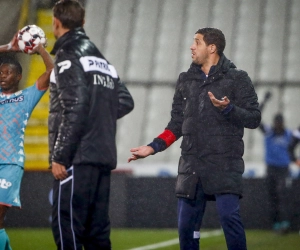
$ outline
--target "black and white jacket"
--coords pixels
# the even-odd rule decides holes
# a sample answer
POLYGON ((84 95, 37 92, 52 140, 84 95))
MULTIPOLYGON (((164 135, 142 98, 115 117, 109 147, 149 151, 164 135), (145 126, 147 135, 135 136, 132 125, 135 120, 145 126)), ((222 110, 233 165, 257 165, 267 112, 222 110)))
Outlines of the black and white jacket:
POLYGON ((50 95, 49 134, 50 166, 53 160, 54 161, 68 167, 72 165, 93 165, 102 167, 105 170, 110 170, 116 168, 116 149, 115 140, 117 119, 122 117, 130 112, 134 106, 133 100, 125 85, 121 82, 113 65, 109 63, 93 43, 89 39, 82 28, 77 28, 66 33, 57 40, 51 53, 55 55, 55 66, 51 76, 50 85, 50 95))

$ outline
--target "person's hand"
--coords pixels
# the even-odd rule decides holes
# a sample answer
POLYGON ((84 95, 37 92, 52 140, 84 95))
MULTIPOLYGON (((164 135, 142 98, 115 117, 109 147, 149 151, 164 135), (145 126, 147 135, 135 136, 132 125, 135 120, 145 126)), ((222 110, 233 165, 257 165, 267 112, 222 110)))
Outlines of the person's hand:
POLYGON ((40 43, 36 45, 30 53, 27 53, 31 55, 36 54, 40 54, 42 49, 43 51, 45 49, 43 45, 40 43))
POLYGON ((142 158, 144 158, 154 153, 154 149, 152 147, 148 146, 141 146, 139 147, 130 149, 130 151, 132 154, 132 155, 129 159, 128 157, 128 162, 142 158))
POLYGON ((221 111, 225 109, 230 102, 230 100, 226 97, 228 96, 224 96, 221 100, 216 99, 212 92, 208 92, 209 97, 213 105, 221 110, 221 111))
POLYGON ((297 159, 296 162, 295 162, 298 167, 300 167, 300 159, 297 159))
POLYGON ((58 163, 54 162, 52 162, 52 173, 55 179, 58 180, 63 180, 67 178, 68 176, 68 174, 66 170, 66 167, 58 163))
POLYGON ((18 31, 13 37, 9 44, 7 46, 9 51, 19 52, 21 51, 18 45, 18 41, 17 36, 18 38, 18 31))

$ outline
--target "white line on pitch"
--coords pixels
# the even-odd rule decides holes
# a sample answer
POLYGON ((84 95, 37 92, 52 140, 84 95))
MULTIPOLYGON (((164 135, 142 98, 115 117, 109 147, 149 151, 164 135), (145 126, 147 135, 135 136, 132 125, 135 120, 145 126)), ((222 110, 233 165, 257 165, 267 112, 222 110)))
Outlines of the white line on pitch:
MULTIPOLYGON (((136 248, 128 249, 131 250, 149 250, 158 249, 164 247, 170 246, 172 245, 179 244, 179 239, 177 238, 175 239, 174 239, 158 243, 144 246, 136 248)), ((221 235, 224 232, 221 230, 213 230, 215 231, 203 232, 201 234, 201 239, 210 237, 215 236, 221 235)))

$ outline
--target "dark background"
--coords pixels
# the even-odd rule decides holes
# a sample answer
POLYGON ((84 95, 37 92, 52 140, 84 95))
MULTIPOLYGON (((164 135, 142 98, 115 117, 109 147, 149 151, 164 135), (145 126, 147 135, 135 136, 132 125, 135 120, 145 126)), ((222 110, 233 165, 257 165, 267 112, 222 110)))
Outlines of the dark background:
MULTIPOLYGON (((177 223, 176 215, 177 201, 174 192, 176 178, 172 177, 134 177, 130 173, 112 173, 110 212, 112 227, 119 228, 177 228, 177 223)), ((50 194, 53 178, 50 172, 40 171, 42 172, 25 172, 22 183, 21 194, 22 210, 14 208, 9 210, 6 220, 6 227, 50 227, 51 213, 50 194)), ((264 179, 244 179, 244 196, 241 200, 241 215, 246 229, 272 229, 269 213, 268 198, 264 179)), ((300 186, 300 179, 294 179, 289 192, 291 224, 292 230, 300 230, 300 198, 299 194, 300 186)), ((208 202, 202 228, 219 228, 220 226, 215 206, 215 202, 208 202)))

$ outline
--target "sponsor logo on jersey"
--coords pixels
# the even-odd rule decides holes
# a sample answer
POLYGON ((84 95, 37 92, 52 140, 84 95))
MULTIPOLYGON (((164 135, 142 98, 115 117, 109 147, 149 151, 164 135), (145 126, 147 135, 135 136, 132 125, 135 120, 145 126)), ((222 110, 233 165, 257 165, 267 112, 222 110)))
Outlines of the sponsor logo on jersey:
POLYGON ((13 97, 15 98, 8 99, 1 101, 0 102, 1 106, 2 105, 9 103, 22 102, 24 101, 24 97, 22 94, 21 96, 13 97))
POLYGON ((56 85, 56 81, 54 69, 51 71, 50 77, 50 81, 51 83, 55 83, 56 85))
POLYGON ((13 94, 16 96, 17 96, 23 93, 23 91, 21 90, 18 91, 13 94))
POLYGON ((94 74, 93 77, 94 81, 93 84, 96 85, 102 85, 102 86, 110 89, 114 89, 114 82, 112 78, 110 76, 106 75, 106 76, 94 74))
POLYGON ((82 65, 85 72, 92 71, 98 71, 102 73, 110 76, 113 78, 118 78, 118 76, 116 70, 113 65, 108 64, 108 63, 105 59, 92 56, 85 56, 80 58, 80 61, 82 65))
POLYGON ((0 179, 0 188, 6 189, 12 186, 12 183, 8 181, 5 179, 0 179))
POLYGON ((61 62, 60 62, 57 64, 60 68, 58 74, 59 72, 59 74, 64 72, 65 70, 70 68, 71 66, 71 62, 70 60, 66 60, 61 62))

